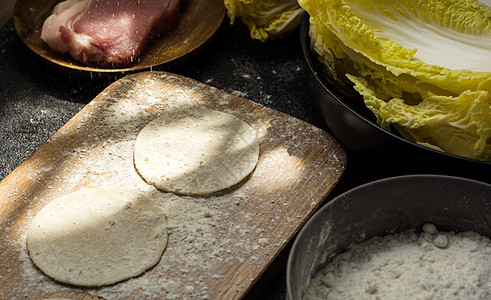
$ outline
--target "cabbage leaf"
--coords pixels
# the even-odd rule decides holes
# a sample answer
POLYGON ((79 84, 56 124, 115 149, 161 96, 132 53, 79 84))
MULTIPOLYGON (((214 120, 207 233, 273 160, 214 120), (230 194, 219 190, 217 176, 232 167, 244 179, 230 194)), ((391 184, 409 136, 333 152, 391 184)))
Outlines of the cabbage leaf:
POLYGON ((491 160, 491 8, 483 3, 471 0, 401 0, 397 1, 381 0, 299 0, 299 4, 310 14, 310 32, 313 49, 324 66, 329 77, 347 86, 351 86, 362 95, 366 105, 376 115, 378 124, 390 131, 392 124, 408 133, 418 142, 449 153, 479 160, 491 160))
POLYGON ((250 32, 252 38, 264 41, 277 39, 287 35, 299 26, 304 11, 299 5, 296 0, 223 0, 227 9, 227 13, 232 23, 239 17, 245 25, 246 24, 250 32))

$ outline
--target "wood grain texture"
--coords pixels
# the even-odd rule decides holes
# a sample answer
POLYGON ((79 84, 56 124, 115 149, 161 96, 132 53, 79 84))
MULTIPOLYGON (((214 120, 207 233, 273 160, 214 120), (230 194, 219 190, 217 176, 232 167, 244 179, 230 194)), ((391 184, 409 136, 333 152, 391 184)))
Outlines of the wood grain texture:
POLYGON ((63 0, 43 0, 39 1, 17 0, 14 12, 14 24, 18 35, 28 47, 46 63, 57 70, 81 76, 112 76, 125 74, 170 64, 176 64, 178 60, 182 60, 194 54, 204 47, 217 31, 224 20, 226 11, 222 0, 188 0, 182 1, 181 10, 182 14, 177 27, 167 35, 152 40, 147 46, 136 64, 130 67, 122 68, 99 68, 84 66, 67 55, 53 53, 40 37, 41 29, 45 19, 50 15, 55 5, 63 0))
MULTIPOLYGON (((77 299, 158 299, 164 297, 226 299, 241 299, 281 251, 318 207, 343 174, 346 162, 346 152, 331 135, 303 121, 185 77, 163 72, 143 72, 122 78, 109 86, 0 183, 0 259, 3 263, 0 269, 0 299, 70 296, 77 299), (203 211, 212 212, 205 216, 211 225, 203 229, 210 236, 212 243, 177 239, 179 231, 197 220, 193 219, 172 220, 173 216, 168 216, 169 222, 176 224, 169 237, 169 242, 160 262, 141 276, 112 286, 99 288, 79 288, 57 283, 39 271, 29 259, 25 243, 26 233, 31 220, 43 206, 62 195, 82 188, 110 185, 151 191, 133 168, 132 146, 140 129, 164 110, 183 106, 203 107, 223 111, 241 118, 256 130, 260 144, 260 155, 258 165, 250 177, 231 189, 206 197, 186 197, 187 204, 196 204, 196 219, 203 211)), ((152 190, 151 194, 158 197, 165 196, 164 192, 152 190)))

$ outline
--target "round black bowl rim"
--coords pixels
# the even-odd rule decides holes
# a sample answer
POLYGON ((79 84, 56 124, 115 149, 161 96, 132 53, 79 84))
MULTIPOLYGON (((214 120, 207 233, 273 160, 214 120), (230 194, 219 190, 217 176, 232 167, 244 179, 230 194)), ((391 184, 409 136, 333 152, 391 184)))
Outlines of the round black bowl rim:
POLYGON ((422 180, 436 180, 457 181, 474 185, 480 185, 491 190, 491 184, 476 180, 462 177, 446 175, 430 174, 413 174, 409 175, 403 175, 385 178, 372 181, 353 188, 337 196, 324 205, 314 213, 314 214, 303 226, 298 233, 293 243, 287 260, 286 277, 286 287, 287 299, 292 299, 293 292, 290 284, 291 276, 291 270, 294 257, 299 254, 296 253, 300 238, 298 238, 306 233, 313 222, 314 224, 316 219, 321 218, 324 212, 334 205, 333 203, 345 197, 350 194, 355 194, 359 191, 381 184, 389 184, 393 183, 396 184, 401 181, 422 180))
POLYGON ((315 67, 311 53, 310 45, 309 26, 310 25, 308 13, 305 13, 301 21, 300 36, 303 55, 309 69, 314 76, 317 82, 323 89, 327 93, 340 105, 351 113, 359 118, 369 126, 384 133, 389 137, 398 141, 408 146, 424 151, 428 151, 434 154, 439 155, 464 162, 467 162, 473 164, 486 165, 491 167, 491 161, 483 161, 464 157, 441 151, 424 146, 408 140, 381 127, 370 120, 353 109, 343 101, 342 101, 340 97, 330 89, 328 84, 319 74, 315 67))

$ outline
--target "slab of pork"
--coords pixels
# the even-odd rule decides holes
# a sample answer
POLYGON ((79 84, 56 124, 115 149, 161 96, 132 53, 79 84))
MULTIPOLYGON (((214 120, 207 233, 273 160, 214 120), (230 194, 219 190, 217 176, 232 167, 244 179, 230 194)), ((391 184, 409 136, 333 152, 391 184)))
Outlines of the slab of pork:
POLYGON ((180 16, 179 10, 180 0, 67 0, 56 5, 52 13, 45 21, 42 28, 41 39, 45 41, 53 52, 60 53, 68 53, 76 60, 85 65, 93 65, 103 67, 119 67, 131 65, 142 52, 149 38, 168 32, 175 28, 180 16))

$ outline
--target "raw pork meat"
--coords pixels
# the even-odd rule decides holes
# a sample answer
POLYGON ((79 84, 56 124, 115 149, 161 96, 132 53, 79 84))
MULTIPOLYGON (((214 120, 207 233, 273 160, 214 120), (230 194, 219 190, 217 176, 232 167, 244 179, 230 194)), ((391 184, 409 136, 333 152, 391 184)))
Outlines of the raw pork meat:
POLYGON ((44 22, 41 35, 41 39, 45 41, 53 52, 60 53, 68 53, 75 59, 86 65, 94 65, 103 67, 131 65, 141 53, 148 39, 157 35, 171 31, 177 25, 180 15, 179 10, 180 0, 67 0, 56 5, 52 13, 44 22))

